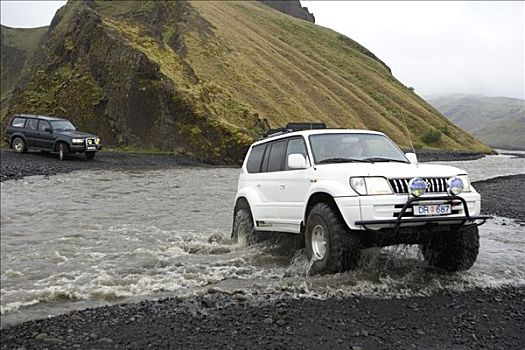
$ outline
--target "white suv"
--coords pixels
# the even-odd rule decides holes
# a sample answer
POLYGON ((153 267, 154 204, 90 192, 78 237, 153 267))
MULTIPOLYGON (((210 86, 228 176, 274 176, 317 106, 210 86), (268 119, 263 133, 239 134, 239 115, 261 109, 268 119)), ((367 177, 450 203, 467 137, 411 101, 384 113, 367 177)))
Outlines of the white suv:
POLYGON ((401 244, 419 244, 424 258, 429 264, 451 271, 468 270, 477 258, 479 243, 478 227, 489 217, 480 215, 480 196, 470 184, 466 172, 454 167, 418 163, 415 153, 404 154, 384 133, 366 130, 324 129, 324 124, 300 124, 294 123, 251 146, 243 165, 235 201, 232 238, 246 244, 256 243, 267 231, 285 232, 303 236, 308 257, 313 260, 312 271, 318 273, 331 273, 354 269, 357 265, 361 249, 401 244))

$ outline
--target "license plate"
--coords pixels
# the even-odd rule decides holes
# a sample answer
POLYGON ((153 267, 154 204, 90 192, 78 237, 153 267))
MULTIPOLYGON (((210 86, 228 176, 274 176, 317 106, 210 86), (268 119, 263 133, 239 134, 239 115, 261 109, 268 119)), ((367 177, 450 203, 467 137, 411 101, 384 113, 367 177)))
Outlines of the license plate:
POLYGON ((87 150, 96 150, 96 146, 89 146, 88 145, 87 150))
POLYGON ((437 205, 414 205, 413 208, 414 215, 419 216, 425 216, 425 215, 429 216, 442 215, 451 214, 451 205, 449 204, 441 204, 437 205))

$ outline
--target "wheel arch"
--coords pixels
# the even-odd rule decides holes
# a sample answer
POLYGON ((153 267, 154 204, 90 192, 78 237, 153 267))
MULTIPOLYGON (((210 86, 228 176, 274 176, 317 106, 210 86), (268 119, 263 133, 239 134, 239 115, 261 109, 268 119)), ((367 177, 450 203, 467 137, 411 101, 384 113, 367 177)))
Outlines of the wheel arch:
POLYGON ((11 135, 9 144, 9 148, 13 149, 13 141, 17 138, 21 138, 23 140, 27 148, 27 141, 24 135, 19 133, 15 133, 11 135))
POLYGON ((62 143, 66 144, 70 149, 70 144, 66 141, 62 139, 59 139, 55 141, 53 147, 53 151, 56 152, 58 151, 59 144, 62 143))
POLYGON ((307 221, 310 212, 315 205, 319 203, 325 203, 330 206, 341 219, 346 223, 334 198, 331 194, 323 191, 319 191, 311 194, 307 202, 305 207, 303 221, 301 225, 301 230, 303 231, 307 221))

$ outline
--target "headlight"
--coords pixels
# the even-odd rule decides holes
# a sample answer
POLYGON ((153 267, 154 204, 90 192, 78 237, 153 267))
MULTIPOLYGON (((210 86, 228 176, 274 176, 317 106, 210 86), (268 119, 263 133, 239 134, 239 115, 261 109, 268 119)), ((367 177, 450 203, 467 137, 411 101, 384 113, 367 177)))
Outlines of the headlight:
POLYGON ((426 192, 428 186, 427 182, 424 179, 420 178, 414 178, 410 180, 408 185, 409 193, 415 197, 418 197, 422 195, 426 192))
POLYGON ((458 177, 452 177, 447 180, 447 190, 450 195, 457 195, 461 193, 463 191, 464 187, 463 181, 458 177))
POLYGON ((351 177, 350 180, 350 186, 360 195, 373 195, 394 194, 388 182, 385 178, 381 177, 351 177))
POLYGON ((100 143, 100 138, 96 138, 95 141, 95 142, 98 146, 100 143))
POLYGON ((468 175, 458 175, 457 178, 461 179, 464 187, 462 192, 471 192, 471 188, 470 181, 468 175))
POLYGON ((72 139, 72 143, 76 144, 80 144, 84 143, 84 139, 74 138, 72 139))

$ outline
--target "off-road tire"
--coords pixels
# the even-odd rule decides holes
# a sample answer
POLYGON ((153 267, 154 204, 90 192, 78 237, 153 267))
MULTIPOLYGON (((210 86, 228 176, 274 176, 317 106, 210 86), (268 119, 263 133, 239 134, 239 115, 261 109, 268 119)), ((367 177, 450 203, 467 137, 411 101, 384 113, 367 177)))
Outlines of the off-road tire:
POLYGON ((476 261, 479 249, 479 234, 478 227, 474 225, 470 225, 456 232, 449 232, 440 236, 433 237, 429 243, 420 246, 421 251, 425 260, 428 264, 445 270, 449 272, 464 271, 470 269, 476 261))
POLYGON ((317 225, 322 225, 328 237, 325 255, 323 259, 314 261, 309 272, 312 274, 327 274, 341 272, 355 269, 358 265, 360 256, 361 246, 359 238, 348 228, 339 214, 326 203, 317 203, 311 210, 308 216, 305 232, 305 245, 308 258, 311 260, 314 255, 311 242, 313 229, 317 225))
POLYGON ((64 144, 63 142, 58 145, 58 152, 59 160, 64 161, 62 160, 66 160, 70 152, 69 146, 65 143, 64 144))
POLYGON ((248 209, 242 209, 238 210, 235 215, 234 220, 232 232, 232 237, 231 237, 234 242, 239 243, 244 246, 248 246, 257 243, 256 234, 251 213, 248 209))
POLYGON ((12 142, 12 146, 13 150, 17 153, 26 153, 28 149, 27 145, 23 138, 19 137, 15 137, 12 142))
POLYGON ((95 156, 95 152, 85 152, 85 158, 88 160, 92 160, 95 156))

